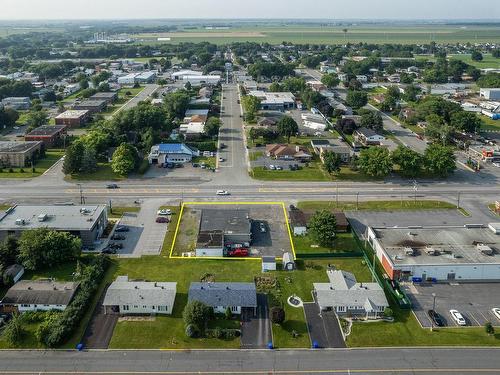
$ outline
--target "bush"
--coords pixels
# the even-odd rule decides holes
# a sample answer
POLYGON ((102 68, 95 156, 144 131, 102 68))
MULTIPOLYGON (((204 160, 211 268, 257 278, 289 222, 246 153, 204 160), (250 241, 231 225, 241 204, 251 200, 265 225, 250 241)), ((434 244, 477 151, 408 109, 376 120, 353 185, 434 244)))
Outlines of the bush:
POLYGON ((277 324, 282 324, 285 320, 285 312, 283 308, 279 307, 272 307, 270 311, 271 315, 271 319, 272 323, 277 324))
POLYGON ((3 334, 3 338, 11 345, 18 345, 25 333, 25 331, 22 325, 22 319, 19 314, 14 314, 11 320, 5 327, 3 334))
POLYGON ((224 335, 224 331, 219 327, 216 327, 213 331, 213 336, 218 339, 222 339, 224 335))
POLYGON ((393 317, 394 314, 392 309, 388 307, 384 309, 384 317, 388 318, 393 317))
POLYGON ((14 171, 13 168, 9 168, 8 172, 11 173, 15 172, 14 171))
POLYGON ((183 319, 186 326, 193 325, 199 328, 200 332, 204 332, 205 322, 209 321, 213 316, 213 309, 205 304, 199 301, 194 300, 189 302, 185 307, 183 313, 183 319))
POLYGON ((20 173, 24 173, 25 172, 23 168, 21 168, 20 171, 20 173))
POLYGON ((198 328, 195 324, 188 324, 186 327, 185 332, 186 336, 192 338, 198 337, 200 333, 199 329, 198 328))
POLYGON ((485 332, 489 335, 493 335, 495 332, 494 328, 491 322, 487 322, 485 325, 485 332))

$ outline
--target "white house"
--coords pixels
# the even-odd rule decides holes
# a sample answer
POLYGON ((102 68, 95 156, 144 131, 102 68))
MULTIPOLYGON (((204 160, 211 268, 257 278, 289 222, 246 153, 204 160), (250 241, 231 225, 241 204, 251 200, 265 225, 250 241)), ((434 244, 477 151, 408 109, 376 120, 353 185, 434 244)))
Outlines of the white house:
POLYGON ((73 298, 79 286, 79 282, 57 282, 46 280, 37 280, 33 281, 25 280, 21 280, 10 288, 0 302, 0 306, 4 312, 12 312, 16 311, 21 313, 29 311, 44 311, 57 310, 61 311, 65 310, 73 298))
POLYGON ((188 294, 188 301, 199 301, 213 308, 214 312, 224 314, 228 306, 233 314, 241 314, 243 309, 253 309, 255 314, 257 306, 257 298, 256 287, 254 283, 250 283, 230 282, 226 283, 212 282, 191 282, 188 294))
POLYGON ((367 318, 376 318, 382 316, 384 311, 389 305, 382 287, 377 283, 358 283, 355 277, 352 273, 340 270, 328 269, 327 274, 329 279, 329 283, 313 283, 314 291, 320 310, 333 310, 339 315, 351 315, 364 316, 367 318))
POLYGON ((157 314, 168 315, 172 314, 176 295, 177 282, 156 282, 130 281, 127 276, 119 276, 109 287, 106 293, 103 303, 106 313, 110 309, 121 314, 157 314))
POLYGON ((357 129, 356 128, 354 135, 354 139, 359 142, 366 146, 371 145, 380 145, 385 139, 385 137, 376 133, 376 132, 371 129, 370 129, 364 127, 357 129))

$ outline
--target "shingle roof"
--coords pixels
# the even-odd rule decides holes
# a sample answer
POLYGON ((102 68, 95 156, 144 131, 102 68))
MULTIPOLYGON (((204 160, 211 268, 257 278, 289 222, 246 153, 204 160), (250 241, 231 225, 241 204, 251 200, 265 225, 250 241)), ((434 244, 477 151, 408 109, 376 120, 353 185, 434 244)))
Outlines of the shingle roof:
POLYGON ((209 306, 230 306, 253 307, 257 307, 257 301, 256 288, 254 283, 241 283, 237 282, 229 283, 206 283, 194 282, 190 284, 188 300, 191 301, 195 300, 202 302, 209 306))
POLYGON ((154 305, 169 306, 173 306, 176 294, 177 282, 155 282, 133 281, 128 281, 128 277, 119 276, 109 287, 106 293, 103 303, 104 306, 137 305, 146 305, 150 306, 154 305))
POLYGON ((5 304, 26 304, 49 305, 68 305, 72 299, 78 287, 79 283, 75 282, 63 282, 41 281, 34 281, 22 280, 10 288, 0 303, 5 304))

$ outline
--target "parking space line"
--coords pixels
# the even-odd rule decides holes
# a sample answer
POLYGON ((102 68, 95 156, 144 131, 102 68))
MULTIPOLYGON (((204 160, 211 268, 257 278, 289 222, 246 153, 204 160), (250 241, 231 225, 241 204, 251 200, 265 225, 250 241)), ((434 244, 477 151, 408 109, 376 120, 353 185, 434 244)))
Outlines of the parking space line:
POLYGON ((472 312, 466 312, 466 314, 465 312, 466 316, 470 316, 476 323, 479 327, 481 325, 472 312))

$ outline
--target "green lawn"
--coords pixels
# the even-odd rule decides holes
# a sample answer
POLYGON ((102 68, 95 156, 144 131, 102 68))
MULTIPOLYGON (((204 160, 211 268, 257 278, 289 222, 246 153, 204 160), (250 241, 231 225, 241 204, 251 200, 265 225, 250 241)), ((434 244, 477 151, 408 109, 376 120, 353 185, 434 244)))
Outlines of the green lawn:
POLYGON ((171 219, 172 221, 168 225, 166 234, 163 243, 161 253, 162 256, 169 256, 173 242, 177 224, 180 218, 180 206, 162 206, 158 209, 170 209, 172 212, 171 219))
POLYGON ((493 336, 488 336, 485 332, 484 327, 450 328, 435 329, 433 333, 426 329, 422 329, 411 311, 407 310, 401 310, 395 306, 391 306, 395 314, 395 323, 382 322, 354 323, 351 334, 347 339, 347 346, 352 347, 409 346, 500 346, 500 334, 498 333, 493 336))
MULTIPOLYGON (((328 278, 326 272, 328 264, 334 265, 337 269, 341 269, 354 273, 358 281, 365 282, 371 280, 371 274, 369 270, 363 262, 362 258, 334 258, 336 259, 314 260, 298 260, 297 263, 298 270, 291 272, 278 271, 265 274, 276 276, 278 283, 277 288, 271 292, 276 302, 282 304, 285 310, 286 320, 282 326, 276 325, 272 325, 275 348, 310 348, 311 344, 307 329, 304 312, 302 308, 297 308, 290 306, 287 302, 288 297, 294 294, 298 296, 305 302, 312 302, 311 290, 312 292, 314 282, 328 282, 328 278), (299 335, 296 339, 291 335, 294 329, 299 335)), ((270 304, 273 305, 273 298, 270 298, 270 304)))
POLYGON ((83 181, 117 181, 126 179, 126 176, 122 176, 115 173, 111 168, 111 163, 98 163, 98 168, 96 172, 90 173, 84 173, 74 174, 70 176, 70 180, 83 181))
POLYGON ((112 212, 109 213, 108 217, 117 219, 122 217, 124 213, 136 213, 140 211, 140 207, 138 206, 113 206, 112 208, 112 212))
POLYGON ((34 173, 30 167, 20 168, 12 168, 13 172, 9 172, 9 168, 5 168, 0 171, 0 178, 30 178, 37 177, 41 175, 48 169, 52 166, 64 155, 64 151, 60 150, 49 150, 45 152, 45 157, 35 162, 35 171, 34 173), (25 172, 20 172, 22 168, 25 172))
POLYGON ((483 60, 479 61, 473 61, 470 54, 462 54, 458 55, 450 55, 447 57, 451 60, 460 60, 470 65, 472 65, 480 69, 491 68, 500 69, 500 59, 494 57, 490 54, 483 54, 483 60))
POLYGON ((250 161, 255 161, 264 156, 264 152, 262 151, 254 151, 249 153, 249 157, 250 161))
POLYGON ((298 203, 297 207, 304 210, 309 209, 314 210, 338 208, 345 210, 382 210, 380 211, 389 210, 422 210, 445 209, 455 209, 456 205, 447 202, 430 200, 417 200, 416 202, 412 200, 395 200, 393 201, 360 201, 357 208, 356 206, 356 202, 344 202, 340 201, 338 204, 333 201, 303 201, 298 203))
POLYGON ((318 245, 309 235, 301 236, 294 236, 293 239, 295 251, 297 254, 326 253, 333 253, 331 254, 340 253, 357 252, 361 252, 354 238, 353 237, 352 233, 337 233, 335 241, 333 247, 323 247, 318 245))
POLYGON ((480 118, 482 122, 481 129, 483 131, 487 130, 500 131, 500 120, 494 120, 486 116, 482 115, 478 115, 480 118))
POLYGON ((215 168, 216 164, 216 158, 214 157, 205 157, 202 156, 198 157, 194 157, 192 162, 194 163, 198 163, 200 166, 203 162, 207 167, 208 168, 215 168))
POLYGON ((252 168, 251 177, 258 180, 277 181, 329 181, 332 179, 322 169, 319 162, 311 162, 308 167, 302 164, 302 169, 297 171, 293 171, 286 169, 280 171, 265 169, 262 167, 256 167, 252 168))

